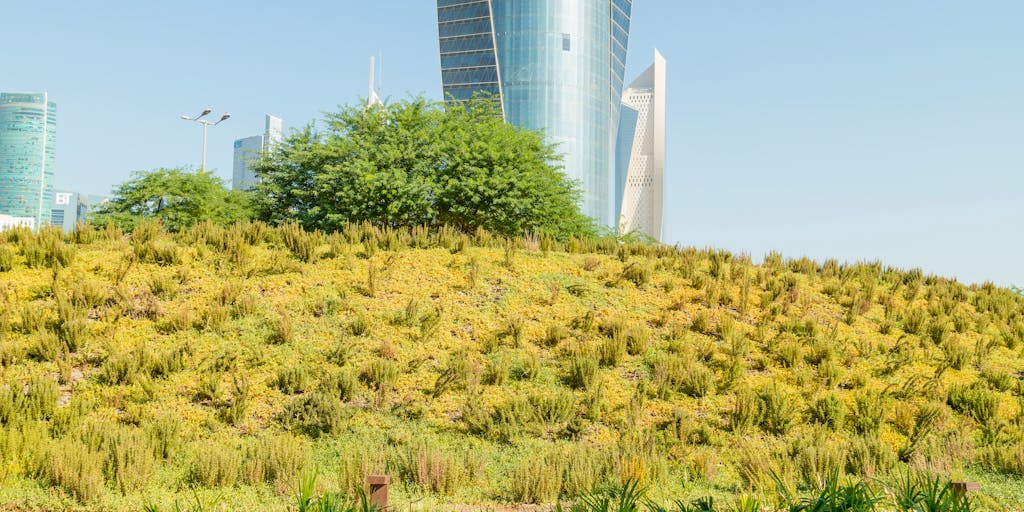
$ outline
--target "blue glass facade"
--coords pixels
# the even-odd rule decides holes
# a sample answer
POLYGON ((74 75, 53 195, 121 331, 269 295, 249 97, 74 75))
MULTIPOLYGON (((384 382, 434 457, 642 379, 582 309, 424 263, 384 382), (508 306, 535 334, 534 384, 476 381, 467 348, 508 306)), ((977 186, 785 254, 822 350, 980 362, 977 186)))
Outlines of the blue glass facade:
MULTIPOLYGON (((639 117, 639 111, 623 104, 621 110, 619 128, 616 144, 615 201, 615 212, 621 212, 630 161, 632 157, 637 124, 639 117)), ((617 223, 621 223, 621 219, 616 219, 617 223)))
POLYGON ((438 21, 442 76, 445 98, 455 100, 467 100, 477 93, 484 93, 500 98, 501 88, 499 79, 490 1, 486 0, 438 0, 438 21))
POLYGON ((564 172, 579 183, 584 191, 582 210, 603 225, 615 225, 614 152, 628 39, 631 0, 500 0, 478 1, 438 0, 438 13, 442 76, 446 98, 463 100, 478 91, 493 94, 501 99, 506 121, 517 126, 543 131, 565 156, 564 172))
POLYGON ((47 94, 2 93, 0 97, 0 214, 35 219, 35 225, 39 226, 50 221, 50 206, 53 199, 53 182, 56 148, 56 103, 48 101, 47 94))

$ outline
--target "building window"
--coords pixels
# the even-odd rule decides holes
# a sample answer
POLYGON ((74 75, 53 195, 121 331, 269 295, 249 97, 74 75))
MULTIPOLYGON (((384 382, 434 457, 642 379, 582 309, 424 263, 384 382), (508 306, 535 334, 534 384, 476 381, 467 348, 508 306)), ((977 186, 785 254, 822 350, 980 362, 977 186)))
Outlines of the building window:
POLYGON ((562 43, 563 51, 567 52, 571 51, 571 35, 567 33, 562 33, 562 43))

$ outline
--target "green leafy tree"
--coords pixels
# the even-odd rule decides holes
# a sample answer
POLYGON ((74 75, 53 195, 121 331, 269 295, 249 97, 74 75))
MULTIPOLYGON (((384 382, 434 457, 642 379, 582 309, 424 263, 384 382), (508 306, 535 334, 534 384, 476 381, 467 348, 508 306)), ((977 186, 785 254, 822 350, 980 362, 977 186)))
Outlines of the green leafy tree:
POLYGON ((349 107, 327 115, 320 130, 311 124, 288 137, 275 151, 253 167, 261 179, 253 199, 258 216, 271 223, 298 222, 308 229, 339 230, 345 222, 367 221, 397 227, 450 225, 468 232, 479 227, 507 236, 535 232, 563 237, 593 233, 593 223, 579 211, 580 189, 561 172, 560 157, 540 133, 520 129, 503 122, 494 100, 478 99, 464 104, 446 105, 418 99, 388 105, 349 107))
POLYGON ((252 212, 248 193, 227 190, 220 178, 207 172, 193 172, 181 169, 162 169, 136 172, 130 180, 120 185, 114 190, 113 198, 94 214, 91 220, 95 225, 104 225, 111 221, 126 230, 132 230, 142 219, 158 219, 170 230, 175 231, 187 228, 200 221, 208 220, 224 225, 251 218, 252 212))

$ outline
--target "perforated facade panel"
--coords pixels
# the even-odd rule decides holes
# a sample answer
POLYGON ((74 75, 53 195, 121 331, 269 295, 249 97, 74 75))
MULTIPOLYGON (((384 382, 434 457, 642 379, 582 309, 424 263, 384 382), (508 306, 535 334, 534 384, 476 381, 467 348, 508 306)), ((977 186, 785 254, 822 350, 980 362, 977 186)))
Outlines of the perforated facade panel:
POLYGON ((619 233, 639 232, 660 241, 662 233, 665 160, 665 74, 666 64, 664 58, 656 52, 655 63, 627 88, 623 95, 622 101, 624 114, 620 120, 617 167, 616 173, 621 192, 619 200, 619 233))

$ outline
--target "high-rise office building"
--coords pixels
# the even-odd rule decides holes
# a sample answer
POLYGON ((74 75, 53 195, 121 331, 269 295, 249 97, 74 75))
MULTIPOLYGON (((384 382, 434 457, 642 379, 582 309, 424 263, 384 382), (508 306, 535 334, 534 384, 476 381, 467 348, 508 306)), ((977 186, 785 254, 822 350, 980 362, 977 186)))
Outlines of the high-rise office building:
POLYGON ((505 121, 517 126, 543 131, 565 156, 564 171, 569 178, 578 181, 583 191, 582 211, 607 227, 616 225, 614 169, 614 153, 630 24, 631 0, 437 0, 442 79, 446 100, 467 100, 477 93, 487 93, 500 100, 505 121))
POLYGON ((0 98, 0 214, 19 220, 11 221, 24 225, 28 224, 24 219, 31 219, 32 227, 38 227, 49 221, 49 207, 53 197, 53 183, 56 149, 56 104, 49 100, 47 93, 1 93, 0 98))
POLYGON ((74 230, 81 214, 84 213, 84 206, 81 195, 77 193, 65 191, 55 191, 54 195, 54 199, 50 207, 50 217, 48 220, 51 225, 57 227, 61 227, 64 231, 69 232, 74 230))
POLYGON ((666 60, 656 49, 654 63, 627 87, 623 95, 616 153, 616 202, 619 215, 618 229, 620 233, 642 233, 660 241, 662 234, 665 159, 666 73, 666 60))
POLYGON ((239 139, 234 142, 234 152, 232 186, 234 190, 251 190, 258 182, 258 178, 251 169, 251 165, 254 160, 259 158, 263 151, 264 145, 264 134, 255 136, 239 139))
POLYGON ((272 146, 281 142, 283 124, 281 119, 268 114, 265 120, 265 129, 264 134, 237 140, 234 143, 234 154, 232 188, 236 190, 250 190, 258 184, 258 178, 251 169, 251 164, 262 156, 264 152, 269 151, 272 146))
POLYGON ((92 213, 110 199, 109 196, 87 194, 68 191, 57 190, 54 194, 54 199, 49 211, 49 217, 48 221, 50 225, 61 228, 66 232, 74 231, 80 223, 86 222, 92 213))

